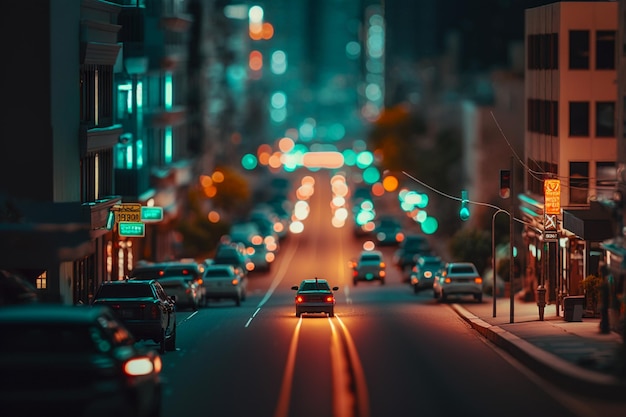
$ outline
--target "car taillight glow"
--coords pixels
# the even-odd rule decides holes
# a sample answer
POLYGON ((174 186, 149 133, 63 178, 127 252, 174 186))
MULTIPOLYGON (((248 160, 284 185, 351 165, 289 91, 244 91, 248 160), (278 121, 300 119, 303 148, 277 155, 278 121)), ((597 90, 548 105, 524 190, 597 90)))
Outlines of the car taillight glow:
POLYGON ((474 279, 475 283, 480 284, 482 284, 482 279, 481 277, 477 277, 474 279))
POLYGON ((446 283, 451 283, 451 279, 448 277, 446 277, 444 281, 446 283))
POLYGON ((297 304, 298 303, 302 303, 304 300, 305 299, 301 296, 297 296, 295 300, 297 304))
POLYGON ((237 286, 239 282, 240 281, 236 278, 232 280, 231 283, 233 286, 237 286))
POLYGON ((386 276, 386 272, 383 270, 382 269, 379 273, 380 278, 381 277, 385 277, 386 276))
POLYGON ((136 358, 130 360, 124 364, 124 371, 126 375, 131 376, 137 376, 148 375, 154 372, 158 372, 155 368, 155 364, 147 357, 140 358, 136 358))
POLYGON ((425 277, 428 278, 432 277, 432 272, 430 271, 426 271, 424 274, 425 277))
POLYGON ((380 263, 380 268, 385 268, 386 266, 387 265, 383 262, 380 263))
POLYGON ((328 303, 332 303, 334 301, 334 297, 332 296, 327 296, 325 300, 328 303))

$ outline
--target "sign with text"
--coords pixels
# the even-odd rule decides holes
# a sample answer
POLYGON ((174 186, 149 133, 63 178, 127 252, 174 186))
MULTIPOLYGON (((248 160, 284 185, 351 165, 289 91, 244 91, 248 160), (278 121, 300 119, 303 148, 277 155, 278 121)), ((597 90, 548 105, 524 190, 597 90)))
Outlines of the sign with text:
POLYGON ((141 222, 120 222, 118 225, 118 231, 120 236, 133 237, 145 237, 145 224, 141 222))
POLYGON ((141 222, 157 222, 163 220, 163 207, 155 207, 141 206, 141 222))
POLYGON ((115 223, 124 222, 141 222, 141 204, 137 203, 124 203, 113 206, 112 210, 114 211, 115 215, 115 223))
POLYGON ((560 180, 556 179, 545 179, 544 182, 544 214, 552 214, 556 215, 560 214, 560 190, 561 192, 560 180))

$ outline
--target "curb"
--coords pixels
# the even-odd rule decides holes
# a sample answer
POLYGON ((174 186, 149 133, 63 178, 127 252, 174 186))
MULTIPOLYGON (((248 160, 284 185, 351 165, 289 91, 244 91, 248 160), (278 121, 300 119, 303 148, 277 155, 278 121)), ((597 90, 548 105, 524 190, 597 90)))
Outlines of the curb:
POLYGON ((582 368, 536 346, 498 326, 487 323, 458 304, 451 304, 452 308, 467 322, 484 337, 513 356, 534 372, 558 386, 572 392, 592 397, 615 400, 623 397, 626 392, 626 382, 614 376, 582 368))

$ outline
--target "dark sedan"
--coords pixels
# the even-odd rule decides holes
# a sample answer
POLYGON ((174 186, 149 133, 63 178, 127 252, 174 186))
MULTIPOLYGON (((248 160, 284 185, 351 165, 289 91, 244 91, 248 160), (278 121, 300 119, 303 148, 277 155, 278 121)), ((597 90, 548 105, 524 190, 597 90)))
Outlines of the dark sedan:
POLYGON ((161 414, 161 358, 158 352, 136 343, 132 335, 107 307, 76 306, 38 303, 29 305, 9 306, 0 309, 0 332, 2 339, 0 347, 0 408, 4 415, 15 417, 50 416, 78 417, 95 416, 99 417, 110 416, 157 417, 161 414))
POLYGON ((326 313, 330 317, 334 317, 335 298, 333 292, 339 290, 336 286, 331 288, 325 279, 313 278, 315 279, 306 279, 301 282, 299 286, 293 286, 292 289, 296 291, 295 302, 295 307, 296 317, 300 317, 304 313, 326 313))

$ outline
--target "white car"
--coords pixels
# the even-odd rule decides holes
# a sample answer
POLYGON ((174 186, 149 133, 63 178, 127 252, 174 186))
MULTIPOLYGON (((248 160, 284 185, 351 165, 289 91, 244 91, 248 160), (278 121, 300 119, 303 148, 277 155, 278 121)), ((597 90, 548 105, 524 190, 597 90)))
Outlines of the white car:
POLYGON ((472 295, 477 302, 482 302, 483 288, 483 279, 472 262, 448 262, 440 271, 435 278, 433 285, 433 294, 434 298, 440 301, 445 301, 450 296, 457 296, 472 295))
POLYGON ((210 300, 218 300, 226 298, 234 300, 237 306, 241 306, 241 301, 245 301, 246 297, 247 277, 236 269, 233 265, 223 264, 213 264, 206 267, 202 277, 202 285, 205 290, 205 296, 204 305, 206 306, 210 300))

